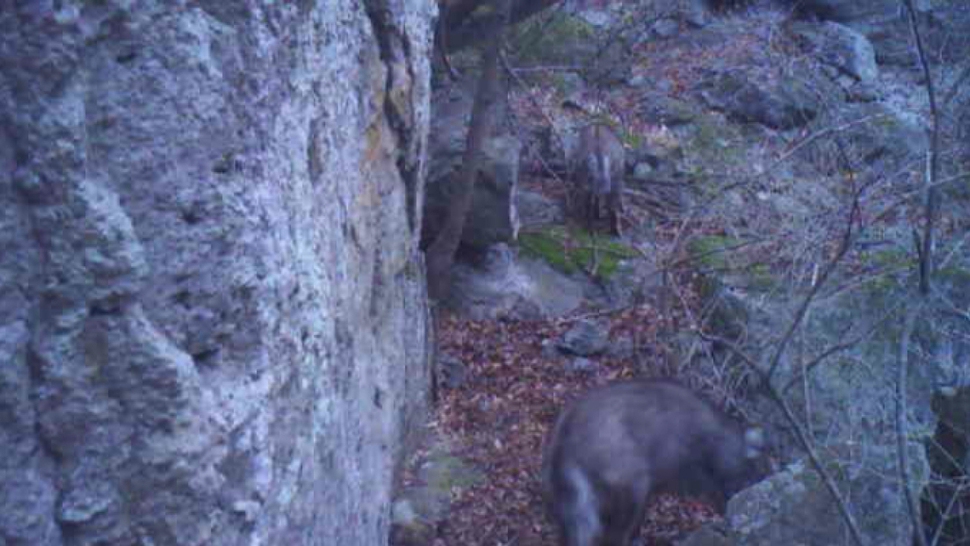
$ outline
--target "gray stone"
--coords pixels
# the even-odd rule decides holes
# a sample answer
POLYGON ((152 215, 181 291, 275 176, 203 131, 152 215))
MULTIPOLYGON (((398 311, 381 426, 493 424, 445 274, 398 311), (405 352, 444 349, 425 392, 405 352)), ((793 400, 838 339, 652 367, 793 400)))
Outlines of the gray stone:
POLYGON ((589 319, 584 319, 576 322, 574 326, 565 332, 559 343, 559 349, 566 353, 581 356, 591 356, 602 354, 606 349, 609 342, 609 324, 604 321, 589 319))
POLYGON ((532 228, 562 223, 565 217, 562 201, 554 200, 536 192, 526 191, 520 191, 517 195, 516 202, 522 228, 532 228))
POLYGON ((480 264, 457 263, 453 271, 451 295, 447 305, 462 315, 477 320, 502 317, 532 319, 562 316, 576 309, 583 303, 588 284, 559 272, 540 260, 518 258, 506 245, 497 245, 488 251, 480 264))
POLYGON ((928 145, 927 134, 915 119, 881 103, 848 103, 812 123, 813 129, 818 130, 835 119, 853 120, 852 124, 840 133, 840 141, 827 140, 814 143, 805 150, 806 155, 822 172, 837 173, 838 163, 833 160, 840 152, 854 158, 860 158, 872 173, 894 173, 916 161, 925 151, 928 145))
POLYGON ((457 492, 483 482, 484 477, 482 472, 455 455, 455 448, 444 437, 432 436, 427 447, 418 459, 412 462, 412 471, 415 475, 414 484, 404 488, 396 497, 393 504, 390 542, 391 546, 428 546, 434 542, 437 526, 445 520, 457 492))
POLYGON ((653 174, 655 170, 653 166, 646 162, 639 162, 634 167, 633 174, 633 178, 639 181, 647 181, 651 179, 653 174))
POLYGON ((418 243, 429 114, 428 64, 434 1, 238 2, 64 2, 20 2, 0 10, 0 379, 0 543, 47 546, 92 544, 239 545, 383 544, 389 532, 391 478, 409 428, 428 401, 430 329, 418 243))
POLYGON ((436 364, 437 368, 436 371, 438 384, 444 388, 453 389, 459 388, 463 386, 467 383, 467 367, 460 359, 448 354, 443 353, 438 355, 436 364))
POLYGON ((544 359, 551 360, 557 359, 563 356, 563 355, 560 351, 556 342, 546 338, 542 343, 541 350, 541 354, 544 359))
POLYGON ((870 83, 877 79, 878 73, 874 49, 871 42, 861 33, 849 27, 837 23, 830 22, 822 24, 801 23, 792 27, 792 31, 808 43, 819 60, 863 82, 870 83))
POLYGON ((566 371, 575 374, 591 374, 599 370, 602 367, 596 362, 584 357, 576 357, 568 362, 565 367, 566 371))
MULTIPOLYGON (((915 58, 909 33, 909 18, 904 6, 896 0, 785 0, 803 19, 839 22, 863 34, 872 42, 878 64, 914 66, 915 58)), ((970 39, 966 36, 970 20, 964 0, 914 0, 914 5, 919 23, 923 30, 923 37, 926 47, 941 58, 958 61, 964 57, 970 39)))
MULTIPOLYGON (((743 544, 747 546, 766 546, 778 544, 843 544, 847 539, 848 531, 831 495, 816 472, 804 462, 796 462, 781 472, 737 494, 728 504, 725 522, 732 538, 731 544, 743 544)), ((851 503, 865 544, 910 545, 912 538, 912 526, 903 505, 903 496, 896 486, 873 472, 879 470, 889 475, 893 474, 896 460, 890 452, 888 457, 879 457, 880 466, 865 463, 872 471, 862 471, 850 464, 844 472, 834 475, 837 485, 847 499, 864 498, 872 501, 851 503), (899 517, 887 517, 888 511, 899 517)), ((824 458, 823 464, 829 468, 833 465, 844 465, 859 448, 848 446, 830 446, 832 455, 824 458)), ((917 459, 911 470, 926 477, 925 461, 917 459)))
POLYGON ((680 30, 680 23, 675 19, 667 17, 659 20, 651 27, 652 32, 657 36, 661 38, 670 38, 678 34, 680 30))
POLYGON ((748 78, 742 74, 731 72, 723 72, 703 82, 699 93, 700 97, 708 107, 724 112, 728 117, 736 121, 758 123, 774 129, 790 129, 805 125, 815 118, 820 107, 817 97, 806 88, 803 82, 791 77, 781 78, 779 82, 763 83, 748 78))

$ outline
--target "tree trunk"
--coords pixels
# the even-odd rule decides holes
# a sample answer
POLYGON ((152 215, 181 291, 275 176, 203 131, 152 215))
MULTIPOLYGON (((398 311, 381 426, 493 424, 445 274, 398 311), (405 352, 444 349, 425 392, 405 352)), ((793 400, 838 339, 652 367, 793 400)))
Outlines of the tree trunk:
POLYGON ((498 62, 509 14, 510 0, 496 0, 497 14, 492 25, 494 29, 493 40, 483 54, 482 63, 482 72, 472 110, 462 169, 457 181, 453 199, 442 227, 427 252, 429 294, 433 300, 442 301, 448 294, 451 270, 471 204, 472 196, 482 158, 482 150, 485 140, 492 131, 495 117, 491 111, 500 93, 498 62))

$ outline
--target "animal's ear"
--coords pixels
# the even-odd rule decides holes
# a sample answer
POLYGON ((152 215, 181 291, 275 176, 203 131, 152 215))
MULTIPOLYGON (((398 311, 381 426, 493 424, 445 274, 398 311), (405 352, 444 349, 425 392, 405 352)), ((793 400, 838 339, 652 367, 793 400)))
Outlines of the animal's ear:
POLYGON ((766 443, 764 431, 761 427, 751 427, 745 430, 744 438, 747 458, 752 459, 759 457, 764 449, 766 443))

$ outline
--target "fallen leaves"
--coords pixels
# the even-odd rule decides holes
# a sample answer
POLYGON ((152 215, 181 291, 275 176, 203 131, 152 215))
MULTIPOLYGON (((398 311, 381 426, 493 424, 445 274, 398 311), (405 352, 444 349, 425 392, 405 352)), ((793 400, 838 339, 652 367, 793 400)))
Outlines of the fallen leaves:
MULTIPOLYGON (((457 441, 463 456, 486 473, 485 483, 461 491, 446 522, 440 528, 436 546, 483 545, 549 546, 558 542, 545 512, 540 479, 543 443, 548 430, 564 404, 592 386, 638 374, 635 358, 598 358, 601 367, 592 374, 569 374, 564 369, 569 357, 543 356, 543 342, 557 341, 570 326, 569 321, 472 321, 448 316, 438 325, 439 350, 462 360, 468 368, 468 380, 464 386, 442 393, 436 417, 439 428, 457 441)), ((670 544, 670 539, 709 520, 712 512, 701 504, 663 496, 651 506, 644 532, 647 544, 670 544)), ((636 336, 639 343, 656 345, 659 320, 649 304, 609 315, 612 338, 636 336)))

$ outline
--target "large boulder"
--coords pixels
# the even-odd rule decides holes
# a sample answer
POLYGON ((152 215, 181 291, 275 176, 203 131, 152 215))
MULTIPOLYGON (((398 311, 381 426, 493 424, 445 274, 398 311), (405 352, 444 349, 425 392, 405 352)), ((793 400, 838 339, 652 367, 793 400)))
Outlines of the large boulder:
POLYGON ((418 239, 429 112, 428 65, 433 1, 175 2, 17 2, 0 11, 0 375, 0 544, 35 546, 164 544, 171 545, 383 544, 389 531, 391 483, 405 431, 427 401, 429 325, 418 239))
POLYGON ((822 131, 838 120, 851 120, 840 132, 837 139, 819 139, 806 147, 802 155, 810 160, 819 171, 829 174, 836 174, 841 168, 839 161, 843 154, 862 165, 873 175, 890 176, 918 160, 928 147, 929 141, 926 132, 912 114, 881 103, 852 103, 844 104, 821 117, 811 126, 814 131, 822 131))
MULTIPOLYGON (((866 36, 873 43, 878 63, 913 66, 916 60, 910 29, 909 15, 902 3, 897 0, 779 0, 804 18, 837 22, 848 26, 866 36)), ((939 62, 950 63, 961 62, 970 43, 970 17, 964 0, 914 0, 917 20, 921 27, 924 43, 939 62)))
POLYGON ((791 30, 807 43, 812 53, 822 62, 834 68, 840 73, 866 83, 872 83, 878 75, 875 52, 871 42, 864 35, 849 27, 832 22, 821 24, 813 24, 803 23, 792 25, 791 30))
POLYGON ((786 77, 778 81, 761 81, 749 79, 741 74, 733 72, 721 72, 704 81, 699 92, 700 97, 706 105, 715 110, 724 112, 730 119, 740 122, 761 124, 771 128, 785 130, 805 125, 815 118, 820 108, 819 100, 798 78, 786 77))
MULTIPOLYGON (((811 545, 852 543, 848 528, 831 495, 817 473, 804 462, 799 462, 740 493, 729 502, 724 523, 698 531, 682 542, 679 546, 770 546, 780 544, 800 544, 811 545)), ((835 483, 845 500, 851 501, 850 507, 858 524, 864 544, 909 545, 912 541, 913 525, 905 510, 903 493, 898 488, 875 473, 853 466, 846 468, 846 461, 859 458, 864 448, 860 446, 842 445, 825 455, 821 461, 836 477, 835 483)), ((866 470, 879 470, 890 475, 895 473, 896 454, 873 451, 864 457, 878 457, 881 465, 866 464, 866 470)), ((910 468, 924 479, 928 476, 924 460, 919 459, 910 468)))

